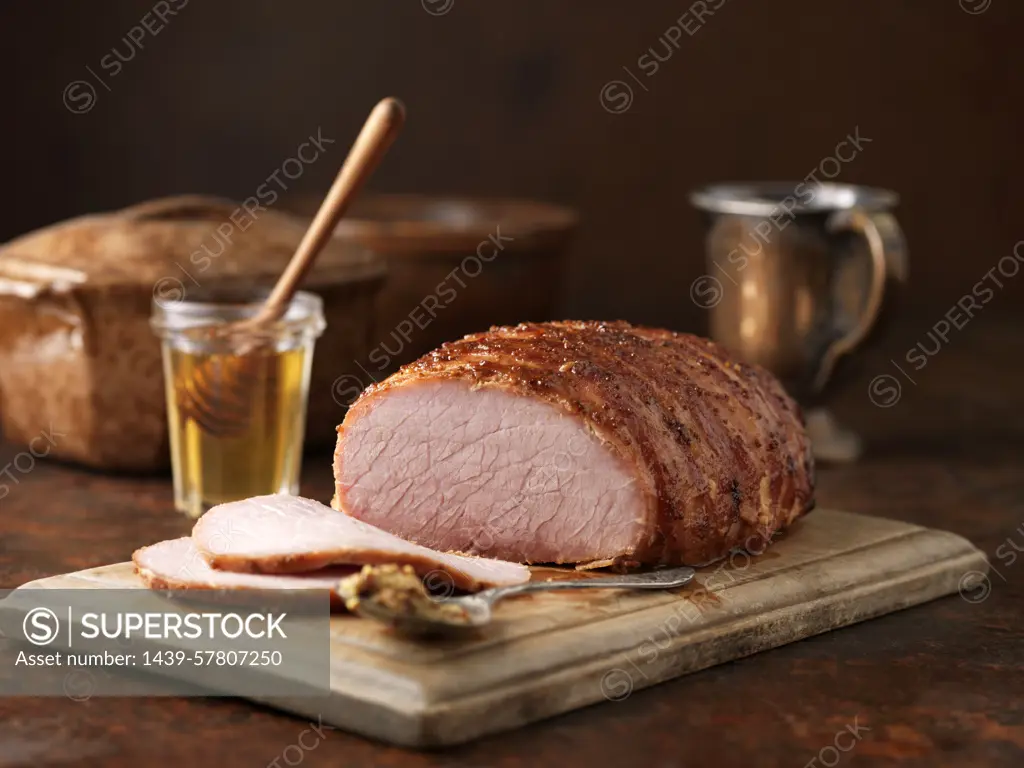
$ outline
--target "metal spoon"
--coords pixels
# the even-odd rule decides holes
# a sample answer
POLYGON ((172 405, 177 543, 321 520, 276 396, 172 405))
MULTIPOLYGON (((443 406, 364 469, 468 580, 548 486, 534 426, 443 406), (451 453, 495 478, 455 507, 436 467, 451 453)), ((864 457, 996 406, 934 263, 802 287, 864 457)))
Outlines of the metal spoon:
POLYGON ((401 611, 374 599, 373 594, 361 596, 353 608, 358 615, 388 624, 400 632, 413 635, 433 635, 456 634, 485 626, 492 620, 492 608, 499 601, 509 597, 539 592, 584 589, 670 589, 684 586, 694 578, 695 570, 686 566, 637 574, 573 580, 533 582, 489 589, 468 596, 441 598, 425 597, 437 608, 413 612, 401 611), (460 610, 455 611, 445 606, 454 606, 460 610))

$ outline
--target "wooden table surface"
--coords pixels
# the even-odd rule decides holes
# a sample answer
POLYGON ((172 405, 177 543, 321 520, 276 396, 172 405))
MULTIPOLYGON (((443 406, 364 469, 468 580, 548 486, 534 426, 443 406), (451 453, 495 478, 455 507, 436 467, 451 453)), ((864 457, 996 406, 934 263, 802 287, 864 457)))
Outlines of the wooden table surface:
MULTIPOLYGON (((301 720, 233 699, 0 699, 0 766, 28 764, 235 766, 335 765, 350 768, 401 766, 572 768, 576 766, 804 766, 811 765, 987 766, 1024 765, 1024 563, 1024 433, 1024 336, 1020 319, 988 312, 952 335, 909 382, 891 364, 919 341, 934 349, 926 334, 942 311, 916 315, 893 333, 883 351, 865 359, 857 379, 837 400, 836 412, 868 438, 868 455, 855 465, 819 469, 819 502, 824 506, 893 517, 952 530, 971 539, 988 554, 994 566, 988 594, 975 590, 921 606, 637 692, 622 701, 606 703, 444 752, 419 754, 377 744, 337 731, 315 732, 301 720), (903 387, 899 401, 885 409, 870 402, 867 382, 880 375, 895 375, 903 387)), ((127 559, 135 547, 188 532, 188 523, 172 510, 169 478, 115 478, 41 461, 27 472, 0 476, 9 491, 0 501, 0 587, 14 587, 32 579, 127 559)), ((303 493, 325 500, 331 496, 329 457, 307 457, 303 493)), ((15 458, 17 448, 1 445, 0 472, 15 458)), ((881 380, 877 392, 890 398, 893 380, 881 380)))

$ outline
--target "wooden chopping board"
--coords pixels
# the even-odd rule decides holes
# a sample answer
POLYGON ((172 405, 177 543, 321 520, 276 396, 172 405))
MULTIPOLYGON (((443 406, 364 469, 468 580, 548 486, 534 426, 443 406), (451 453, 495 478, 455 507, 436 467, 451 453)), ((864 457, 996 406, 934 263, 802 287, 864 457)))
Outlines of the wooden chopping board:
MULTIPOLYGON (((598 702, 619 700, 642 687, 956 592, 961 585, 989 571, 985 556, 960 536, 895 521, 821 509, 805 518, 757 559, 741 553, 724 562, 700 570, 695 583, 674 592, 583 591, 529 596, 499 604, 494 623, 477 638, 426 643, 400 639, 373 622, 350 616, 336 616, 331 623, 331 696, 317 699, 261 698, 263 703, 399 745, 425 747, 455 744, 598 702)), ((33 581, 22 588, 111 588, 142 587, 129 562, 33 581)), ((575 571, 536 568, 534 579, 576 577, 575 571)))

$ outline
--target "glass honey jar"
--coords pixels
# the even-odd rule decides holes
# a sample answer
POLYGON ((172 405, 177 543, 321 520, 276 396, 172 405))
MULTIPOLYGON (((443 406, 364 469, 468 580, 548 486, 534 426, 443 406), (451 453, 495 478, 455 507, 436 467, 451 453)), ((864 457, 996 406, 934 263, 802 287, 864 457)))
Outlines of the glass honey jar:
POLYGON ((321 298, 308 292, 297 292, 283 318, 243 334, 226 332, 236 323, 252 318, 259 311, 264 294, 193 295, 175 302, 154 298, 151 324, 161 341, 176 508, 195 519, 215 504, 271 493, 298 493, 311 367, 315 342, 325 328, 321 298))

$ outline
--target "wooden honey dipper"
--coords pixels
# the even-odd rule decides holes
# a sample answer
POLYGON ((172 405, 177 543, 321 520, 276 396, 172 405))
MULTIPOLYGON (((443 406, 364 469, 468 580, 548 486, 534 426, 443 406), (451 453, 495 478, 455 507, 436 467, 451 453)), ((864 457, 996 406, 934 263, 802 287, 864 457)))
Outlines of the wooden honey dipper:
POLYGON ((293 256, 259 311, 250 318, 216 328, 217 338, 230 339, 237 345, 231 355, 218 356, 199 365, 190 378, 176 386, 175 396, 181 417, 191 419, 207 434, 224 437, 238 434, 244 431, 251 417, 253 381, 265 361, 268 348, 265 332, 270 325, 283 317, 294 295, 322 249, 328 243, 339 220, 375 169, 396 137, 404 122, 405 111, 401 101, 387 97, 375 106, 356 139, 337 176, 293 256))

